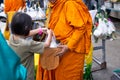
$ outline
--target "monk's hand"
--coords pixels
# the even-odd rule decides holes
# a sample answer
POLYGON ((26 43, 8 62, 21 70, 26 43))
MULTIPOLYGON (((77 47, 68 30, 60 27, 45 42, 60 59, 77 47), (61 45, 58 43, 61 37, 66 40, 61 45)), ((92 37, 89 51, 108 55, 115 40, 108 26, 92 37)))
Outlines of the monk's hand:
POLYGON ((57 53, 56 57, 57 56, 61 56, 69 50, 68 46, 67 45, 63 45, 61 44, 57 46, 59 47, 57 48, 61 48, 61 51, 57 53))

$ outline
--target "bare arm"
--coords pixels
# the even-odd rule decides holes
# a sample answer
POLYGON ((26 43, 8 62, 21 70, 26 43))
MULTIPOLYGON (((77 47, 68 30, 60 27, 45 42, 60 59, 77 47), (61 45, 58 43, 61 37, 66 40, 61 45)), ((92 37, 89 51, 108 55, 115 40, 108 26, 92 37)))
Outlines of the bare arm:
POLYGON ((52 34, 53 36, 52 30, 49 30, 48 28, 47 33, 48 33, 47 37, 45 41, 45 45, 43 46, 48 47, 49 47, 52 39, 52 34))
POLYGON ((47 37, 45 41, 45 45, 43 46, 48 47, 49 47, 52 39, 52 33, 53 35, 52 30, 45 28, 36 28, 38 29, 31 30, 28 36, 32 36, 40 32, 40 29, 42 29, 43 33, 46 33, 47 35, 47 37))
POLYGON ((28 36, 32 36, 38 33, 39 33, 40 29, 42 29, 42 30, 45 34, 47 32, 47 28, 37 28, 38 29, 31 30, 28 36))

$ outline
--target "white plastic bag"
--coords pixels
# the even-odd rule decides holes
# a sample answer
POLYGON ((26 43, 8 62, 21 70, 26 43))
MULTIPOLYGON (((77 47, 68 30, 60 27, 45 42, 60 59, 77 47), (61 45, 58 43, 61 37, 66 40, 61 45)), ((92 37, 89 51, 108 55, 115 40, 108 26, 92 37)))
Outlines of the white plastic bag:
POLYGON ((100 18, 99 19, 99 23, 97 28, 93 33, 94 36, 98 37, 102 37, 106 35, 107 35, 108 30, 107 32, 107 26, 105 22, 105 21, 100 18))
POLYGON ((114 24, 110 21, 108 20, 107 24, 108 28, 108 34, 110 35, 114 32, 115 32, 116 29, 115 28, 114 24))
POLYGON ((58 42, 57 44, 55 36, 53 33, 52 40, 50 46, 50 48, 56 48, 58 46, 58 42))
POLYGON ((90 10, 89 12, 92 18, 93 23, 94 23, 95 17, 97 13, 97 10, 90 10))
POLYGON ((35 10, 31 10, 33 9, 31 7, 30 10, 27 10, 26 14, 30 15, 33 20, 45 18, 46 15, 45 14, 43 10, 39 7, 38 6, 39 11, 35 10))

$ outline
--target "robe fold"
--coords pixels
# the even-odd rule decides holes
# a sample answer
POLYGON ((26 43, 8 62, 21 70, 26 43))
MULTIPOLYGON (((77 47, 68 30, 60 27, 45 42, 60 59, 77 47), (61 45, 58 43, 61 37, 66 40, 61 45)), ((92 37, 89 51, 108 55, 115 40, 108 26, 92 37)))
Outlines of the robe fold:
MULTIPOLYGON (((42 73, 42 77, 49 77, 46 80, 83 80, 83 72, 84 64, 85 54, 89 53, 91 44, 91 40, 92 24, 92 19, 89 13, 89 11, 85 5, 82 1, 83 0, 55 0, 57 1, 53 4, 52 5, 51 15, 49 21, 48 27, 53 30, 53 31, 55 35, 57 40, 58 40, 63 44, 67 45, 70 50, 71 51, 66 52, 61 58, 60 56, 60 63, 58 67, 54 70, 52 71, 55 73, 50 73, 50 71, 47 72, 47 75, 44 75, 43 73, 44 71, 40 73, 42 73)), ((44 79, 37 78, 36 80, 44 80, 44 79)), ((40 66, 40 64, 38 65, 40 66)), ((38 67, 40 68, 42 67, 38 67)))
POLYGON ((18 11, 21 7, 21 10, 24 6, 25 8, 25 0, 4 0, 4 6, 5 4, 4 11, 6 13, 12 11, 18 11))

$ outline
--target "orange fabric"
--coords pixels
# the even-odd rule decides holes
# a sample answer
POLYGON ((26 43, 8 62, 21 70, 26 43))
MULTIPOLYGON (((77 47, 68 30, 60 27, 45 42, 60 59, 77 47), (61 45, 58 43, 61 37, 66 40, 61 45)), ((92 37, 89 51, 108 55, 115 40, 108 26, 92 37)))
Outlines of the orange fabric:
POLYGON ((19 10, 21 7, 21 10, 24 6, 25 8, 25 0, 4 0, 4 11, 7 15, 7 21, 6 28, 4 32, 4 36, 8 41, 9 39, 10 34, 9 29, 9 25, 11 22, 13 16, 15 12, 19 10))
POLYGON ((9 11, 11 12, 7 12, 7 19, 9 23, 11 23, 13 15, 15 14, 15 11, 9 11))
POLYGON ((52 72, 53 71, 48 71, 43 69, 41 66, 40 62, 40 58, 39 57, 39 61, 37 69, 37 74, 36 72, 37 76, 36 74, 36 80, 53 80, 51 75, 53 74, 51 74, 52 72))
POLYGON ((21 8, 25 7, 25 0, 4 0, 5 9, 4 7, 5 14, 6 13, 11 11, 15 11, 19 10, 20 6, 21 8))
POLYGON ((83 80, 83 74, 84 62, 85 54, 77 54, 73 52, 67 52, 69 53, 65 53, 65 54, 61 59, 59 66, 56 70, 49 71, 42 69, 41 65, 40 64, 39 62, 37 70, 36 80, 83 80))
POLYGON ((57 39, 61 41, 62 43, 67 44, 69 48, 73 51, 74 51, 78 53, 88 53, 90 49, 91 41, 91 36, 92 24, 92 20, 88 10, 84 3, 80 0, 79 1, 73 0, 57 0, 55 4, 56 5, 53 5, 52 9, 52 13, 50 18, 49 27, 49 28, 53 29, 54 32, 57 39))
POLYGON ((78 54, 74 52, 67 52, 69 53, 65 53, 63 57, 62 56, 61 61, 58 68, 55 70, 55 79, 53 80, 83 80, 83 74, 84 62, 85 54, 78 54))
POLYGON ((4 36, 6 40, 9 40, 10 35, 9 26, 10 22, 11 23, 13 15, 15 14, 15 11, 10 11, 12 12, 7 12, 7 16, 6 27, 4 32, 4 36))
MULTIPOLYGON (((61 57, 59 66, 58 66, 56 70, 46 72, 48 73, 44 75, 44 71, 41 72, 42 75, 46 78, 47 78, 46 80, 83 80, 83 71, 84 65, 85 53, 88 53, 90 49, 91 43, 91 38, 92 24, 92 20, 88 10, 84 3, 83 4, 82 0, 58 0, 53 4, 51 5, 52 9, 49 23, 48 27, 52 29, 53 30, 56 37, 61 43, 65 44, 69 47, 70 51, 66 53, 61 57)), ((39 78, 40 76, 36 79, 37 80, 45 80, 40 78, 39 78)), ((41 68, 40 66, 39 68, 41 68)), ((38 74, 36 75, 38 76, 38 74)))

